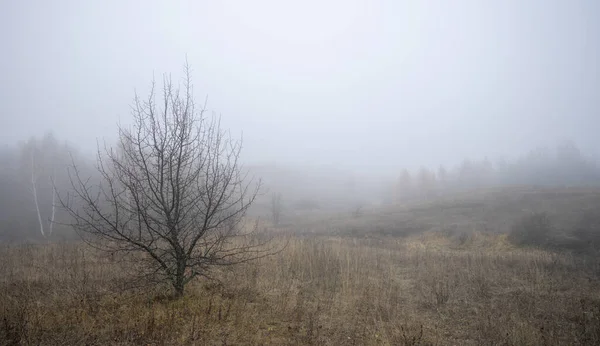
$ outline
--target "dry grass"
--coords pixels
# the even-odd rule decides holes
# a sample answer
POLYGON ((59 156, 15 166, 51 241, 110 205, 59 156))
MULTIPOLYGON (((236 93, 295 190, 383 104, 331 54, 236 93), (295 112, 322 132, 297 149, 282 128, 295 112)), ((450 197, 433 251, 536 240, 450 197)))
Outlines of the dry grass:
POLYGON ((442 232, 429 233, 405 238, 364 239, 320 236, 292 238, 284 251, 276 256, 221 272, 222 285, 204 281, 195 282, 183 299, 171 301, 160 288, 122 291, 120 287, 126 280, 126 271, 119 260, 107 258, 80 245, 12 246, 0 250, 0 344, 47 345, 81 344, 94 345, 157 345, 174 344, 197 345, 549 345, 600 344, 600 280, 596 275, 600 269, 598 262, 540 250, 512 248, 504 235, 471 234, 467 237, 450 237, 442 232))
POLYGON ((575 227, 584 215, 591 212, 597 214, 600 209, 600 188, 547 188, 515 187, 505 188, 483 189, 458 193, 451 193, 432 200, 416 201, 398 205, 373 208, 365 207, 360 218, 352 218, 349 210, 335 214, 316 213, 295 215, 286 215, 289 222, 288 230, 304 234, 321 235, 384 236, 404 236, 431 231, 448 229, 463 232, 475 231, 497 233, 507 233, 511 231, 512 226, 524 216, 540 212, 547 212, 554 226, 559 229, 569 230, 575 227))

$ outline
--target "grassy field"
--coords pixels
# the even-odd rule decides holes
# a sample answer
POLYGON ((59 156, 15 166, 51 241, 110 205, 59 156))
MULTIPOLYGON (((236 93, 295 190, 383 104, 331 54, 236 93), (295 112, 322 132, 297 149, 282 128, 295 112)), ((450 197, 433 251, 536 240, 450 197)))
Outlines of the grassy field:
POLYGON ((526 211, 549 211, 558 225, 568 225, 575 212, 599 207, 600 193, 571 191, 562 193, 486 193, 425 203, 367 211, 359 217, 341 215, 318 219, 292 222, 279 231, 274 241, 287 245, 280 254, 251 263, 225 269, 219 272, 220 283, 199 280, 190 285, 184 298, 172 301, 164 287, 126 289, 128 266, 121 259, 104 255, 80 244, 18 245, 4 246, 0 252, 0 344, 55 345, 349 345, 600 345, 600 261, 596 256, 518 247, 509 242, 503 225, 509 225, 526 211))

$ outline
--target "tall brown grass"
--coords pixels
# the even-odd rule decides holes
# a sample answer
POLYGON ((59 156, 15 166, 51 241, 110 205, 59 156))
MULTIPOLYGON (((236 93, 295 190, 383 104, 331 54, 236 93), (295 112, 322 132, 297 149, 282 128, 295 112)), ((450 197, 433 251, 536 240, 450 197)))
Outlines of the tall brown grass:
POLYGON ((513 248, 502 235, 471 234, 463 237, 451 237, 441 232, 403 238, 384 237, 371 239, 323 236, 293 237, 283 252, 275 256, 219 271, 220 282, 196 281, 183 299, 172 300, 162 287, 124 289, 127 279, 127 265, 118 258, 109 257, 78 244, 60 244, 40 246, 13 246, 0 249, 0 344, 47 345, 405 345, 600 345, 600 266, 597 261, 533 249, 513 248))

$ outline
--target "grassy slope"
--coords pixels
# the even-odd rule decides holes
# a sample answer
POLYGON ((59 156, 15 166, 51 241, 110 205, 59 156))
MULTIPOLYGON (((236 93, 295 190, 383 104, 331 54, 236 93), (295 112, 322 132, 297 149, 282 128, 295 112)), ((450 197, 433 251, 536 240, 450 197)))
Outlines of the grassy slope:
MULTIPOLYGON (((530 192, 506 191, 473 194, 449 200, 371 211, 357 219, 341 216, 324 220, 305 220, 288 227, 296 232, 283 252, 276 256, 221 272, 222 286, 207 282, 196 282, 181 301, 172 301, 162 296, 160 288, 121 292, 127 269, 118 259, 109 258, 76 244, 2 248, 0 254, 0 344, 19 342, 23 344, 103 344, 292 345, 306 344, 325 345, 485 345, 599 344, 600 337, 600 263, 594 259, 585 261, 567 254, 555 254, 540 250, 514 248, 503 234, 485 233, 477 226, 483 223, 501 232, 505 218, 516 219, 524 209, 545 208, 554 213, 559 223, 568 223, 573 213, 598 203, 598 194, 587 192, 530 192), (448 224, 459 229, 473 227, 466 236, 456 236, 447 231, 448 224), (399 237, 384 234, 406 235, 407 225, 425 232, 399 237), (380 230, 377 236, 363 237, 367 230, 380 230), (361 237, 348 236, 345 229, 352 230, 361 237), (317 233, 310 237, 301 235, 306 231, 317 233)), ((283 235, 275 241, 284 242, 283 235)))
POLYGON ((516 188, 480 190, 446 195, 432 201, 411 202, 399 205, 373 209, 366 208, 360 218, 352 218, 349 212, 327 217, 312 218, 308 215, 290 215, 289 230, 301 233, 320 234, 358 235, 362 236, 385 235, 401 236, 428 231, 467 232, 473 231, 497 233, 507 233, 514 222, 528 213, 545 211, 549 213, 556 228, 567 230, 574 226, 582 215, 587 211, 600 210, 600 189, 588 189, 578 188, 560 189, 516 188))

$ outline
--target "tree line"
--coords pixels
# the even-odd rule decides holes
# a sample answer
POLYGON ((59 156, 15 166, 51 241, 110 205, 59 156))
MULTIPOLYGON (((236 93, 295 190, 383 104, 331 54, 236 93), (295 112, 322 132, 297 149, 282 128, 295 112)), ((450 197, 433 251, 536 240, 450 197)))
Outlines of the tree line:
POLYGON ((414 172, 404 169, 399 175, 393 187, 393 200, 397 202, 418 198, 434 197, 445 193, 471 189, 508 186, 570 187, 577 186, 600 186, 600 167, 596 161, 583 155, 580 150, 573 141, 566 141, 553 148, 538 148, 512 161, 501 159, 493 162, 486 158, 479 160, 470 160, 466 159, 452 169, 448 169, 440 165, 436 170, 423 167, 414 172))

